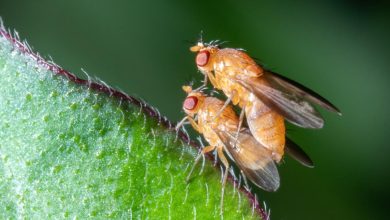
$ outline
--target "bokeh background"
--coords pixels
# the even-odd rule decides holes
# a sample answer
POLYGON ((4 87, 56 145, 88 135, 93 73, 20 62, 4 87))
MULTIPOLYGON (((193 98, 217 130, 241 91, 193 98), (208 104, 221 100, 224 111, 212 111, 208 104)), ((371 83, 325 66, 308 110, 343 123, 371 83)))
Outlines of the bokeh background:
POLYGON ((81 68, 90 74, 129 94, 141 97, 173 121, 178 121, 183 115, 181 106, 184 96, 181 86, 192 81, 199 82, 202 78, 195 68, 194 57, 188 49, 197 39, 202 29, 206 41, 218 39, 228 41, 226 46, 247 49, 248 53, 257 58, 266 66, 315 90, 336 104, 344 112, 342 117, 321 110, 327 123, 323 130, 305 130, 290 126, 288 131, 291 138, 300 144, 311 156, 317 165, 314 169, 308 169, 287 158, 280 167, 282 182, 280 190, 275 193, 258 192, 259 198, 264 201, 271 210, 273 219, 388 219, 390 190, 389 152, 390 95, 390 11, 388 5, 379 1, 315 1, 206 1, 202 0, 184 1, 180 0, 172 1, 145 0, 119 1, 76 0, 60 1, 0 0, 0 15, 8 28, 17 30, 22 39, 27 39, 31 46, 46 58, 50 56, 61 66, 84 78, 81 68))

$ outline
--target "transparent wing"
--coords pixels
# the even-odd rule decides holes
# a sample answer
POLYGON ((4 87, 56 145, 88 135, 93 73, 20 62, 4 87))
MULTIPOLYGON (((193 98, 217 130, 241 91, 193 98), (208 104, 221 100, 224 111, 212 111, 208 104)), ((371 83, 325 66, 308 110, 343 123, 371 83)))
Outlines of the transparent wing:
POLYGON ((268 81, 274 81, 291 92, 309 101, 319 105, 329 111, 341 114, 340 110, 334 105, 329 101, 312 90, 288 78, 274 72, 268 71, 267 71, 265 75, 268 81))
POLYGON ((287 120, 296 125, 306 128, 322 128, 324 123, 323 119, 319 113, 310 103, 311 102, 315 103, 331 111, 339 113, 341 112, 331 103, 316 93, 297 83, 275 73, 266 72, 261 77, 249 80, 245 79, 236 79, 238 83, 239 83, 255 95, 268 106, 284 116, 287 120))
POLYGON ((303 165, 307 167, 312 168, 314 167, 314 164, 310 157, 304 152, 302 148, 301 148, 289 138, 286 138, 286 143, 285 150, 287 154, 288 154, 294 159, 303 165))
POLYGON ((224 131, 216 132, 224 144, 228 153, 233 159, 237 165, 243 172, 246 176, 249 179, 256 185, 261 188, 267 191, 275 191, 279 188, 280 182, 279 174, 276 166, 274 162, 271 158, 271 154, 268 150, 255 140, 248 130, 244 130, 246 131, 240 132, 236 143, 236 133, 234 132, 229 133, 224 131))

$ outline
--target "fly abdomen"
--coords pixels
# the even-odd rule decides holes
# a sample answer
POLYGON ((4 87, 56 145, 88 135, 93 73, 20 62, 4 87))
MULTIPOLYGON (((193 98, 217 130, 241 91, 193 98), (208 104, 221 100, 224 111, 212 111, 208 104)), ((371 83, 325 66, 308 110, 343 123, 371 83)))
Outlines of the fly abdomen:
POLYGON ((252 134, 256 140, 267 148, 272 151, 273 155, 273 159, 277 162, 279 162, 284 154, 285 138, 285 129, 284 118, 280 115, 270 109, 263 103, 260 100, 256 99, 245 108, 245 112, 248 124, 252 134))

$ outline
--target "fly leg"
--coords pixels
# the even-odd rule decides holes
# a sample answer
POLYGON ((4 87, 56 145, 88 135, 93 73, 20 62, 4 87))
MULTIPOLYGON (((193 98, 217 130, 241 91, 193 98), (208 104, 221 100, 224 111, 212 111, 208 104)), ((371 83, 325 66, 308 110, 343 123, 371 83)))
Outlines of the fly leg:
POLYGON ((245 186, 246 187, 248 191, 250 191, 250 187, 247 180, 246 176, 242 170, 240 170, 241 175, 243 178, 243 179, 245 186))
POLYGON ((189 173, 186 178, 186 182, 188 183, 191 176, 195 167, 199 161, 202 155, 204 155, 204 154, 214 150, 215 148, 215 146, 207 146, 206 148, 205 146, 197 156, 193 165, 189 173))
POLYGON ((212 121, 213 121, 220 116, 220 115, 224 110, 230 103, 231 102, 231 98, 229 96, 228 99, 227 99, 222 107, 212 119, 212 121))
POLYGON ((203 86, 201 87, 206 87, 208 82, 208 78, 207 74, 204 74, 203 86))
POLYGON ((239 122, 236 134, 234 143, 233 148, 236 148, 237 143, 239 134, 241 129, 244 118, 245 112, 245 106, 243 106, 241 110, 239 118, 239 122))
POLYGON ((228 161, 225 156, 223 152, 223 147, 217 147, 217 153, 219 158, 225 167, 225 170, 223 175, 222 186, 221 197, 220 212, 221 217, 223 214, 224 195, 225 185, 226 185, 229 168, 229 164, 228 161))
POLYGON ((188 117, 188 121, 190 122, 192 126, 197 132, 202 133, 203 133, 202 130, 198 124, 192 117, 188 117))
POLYGON ((193 90, 194 91, 200 91, 204 88, 207 87, 208 79, 208 78, 207 74, 204 74, 204 76, 203 85, 202 85, 199 87, 193 90))
POLYGON ((236 90, 233 90, 232 95, 227 98, 229 99, 227 99, 222 107, 213 118, 212 121, 219 117, 220 115, 224 110, 230 103, 237 93, 236 90))
POLYGON ((215 77, 212 73, 213 72, 209 71, 207 73, 207 77, 208 77, 211 83, 214 87, 219 88, 217 81, 215 77))
POLYGON ((181 126, 183 126, 186 121, 187 119, 188 121, 189 116, 186 116, 176 125, 175 130, 178 131, 179 130, 181 126))

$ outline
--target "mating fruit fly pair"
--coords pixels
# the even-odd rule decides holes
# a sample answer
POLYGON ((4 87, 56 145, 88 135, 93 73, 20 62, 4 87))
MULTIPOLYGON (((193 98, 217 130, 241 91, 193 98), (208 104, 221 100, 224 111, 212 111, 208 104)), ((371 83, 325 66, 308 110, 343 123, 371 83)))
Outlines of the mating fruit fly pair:
MULTIPOLYGON (((311 103, 319 105, 327 110, 341 114, 337 108, 327 100, 311 90, 279 74, 266 70, 256 63, 251 57, 241 50, 226 48, 221 49, 217 44, 200 42, 189 50, 197 53, 195 61, 198 68, 204 76, 204 84, 201 88, 194 90, 188 86, 183 86, 187 96, 183 104, 183 109, 187 115, 177 126, 178 129, 187 119, 194 129, 203 134, 209 145, 203 149, 201 153, 205 153, 216 150, 218 157, 225 166, 222 191, 221 208, 222 212, 224 188, 228 174, 229 164, 225 154, 233 161, 247 178, 257 186, 267 191, 275 191, 279 188, 280 180, 276 165, 281 161, 285 151, 305 166, 314 167, 311 159, 295 144, 285 136, 285 119, 293 124, 305 128, 322 128, 324 123, 321 116, 311 103), (209 80, 215 89, 222 90, 227 97, 225 102, 214 97, 207 96, 201 91, 206 85, 209 80), (242 109, 238 117, 230 104, 237 105, 242 109), (242 126, 245 117, 248 128, 242 126)), ((195 162, 200 159, 200 153, 195 162)))

